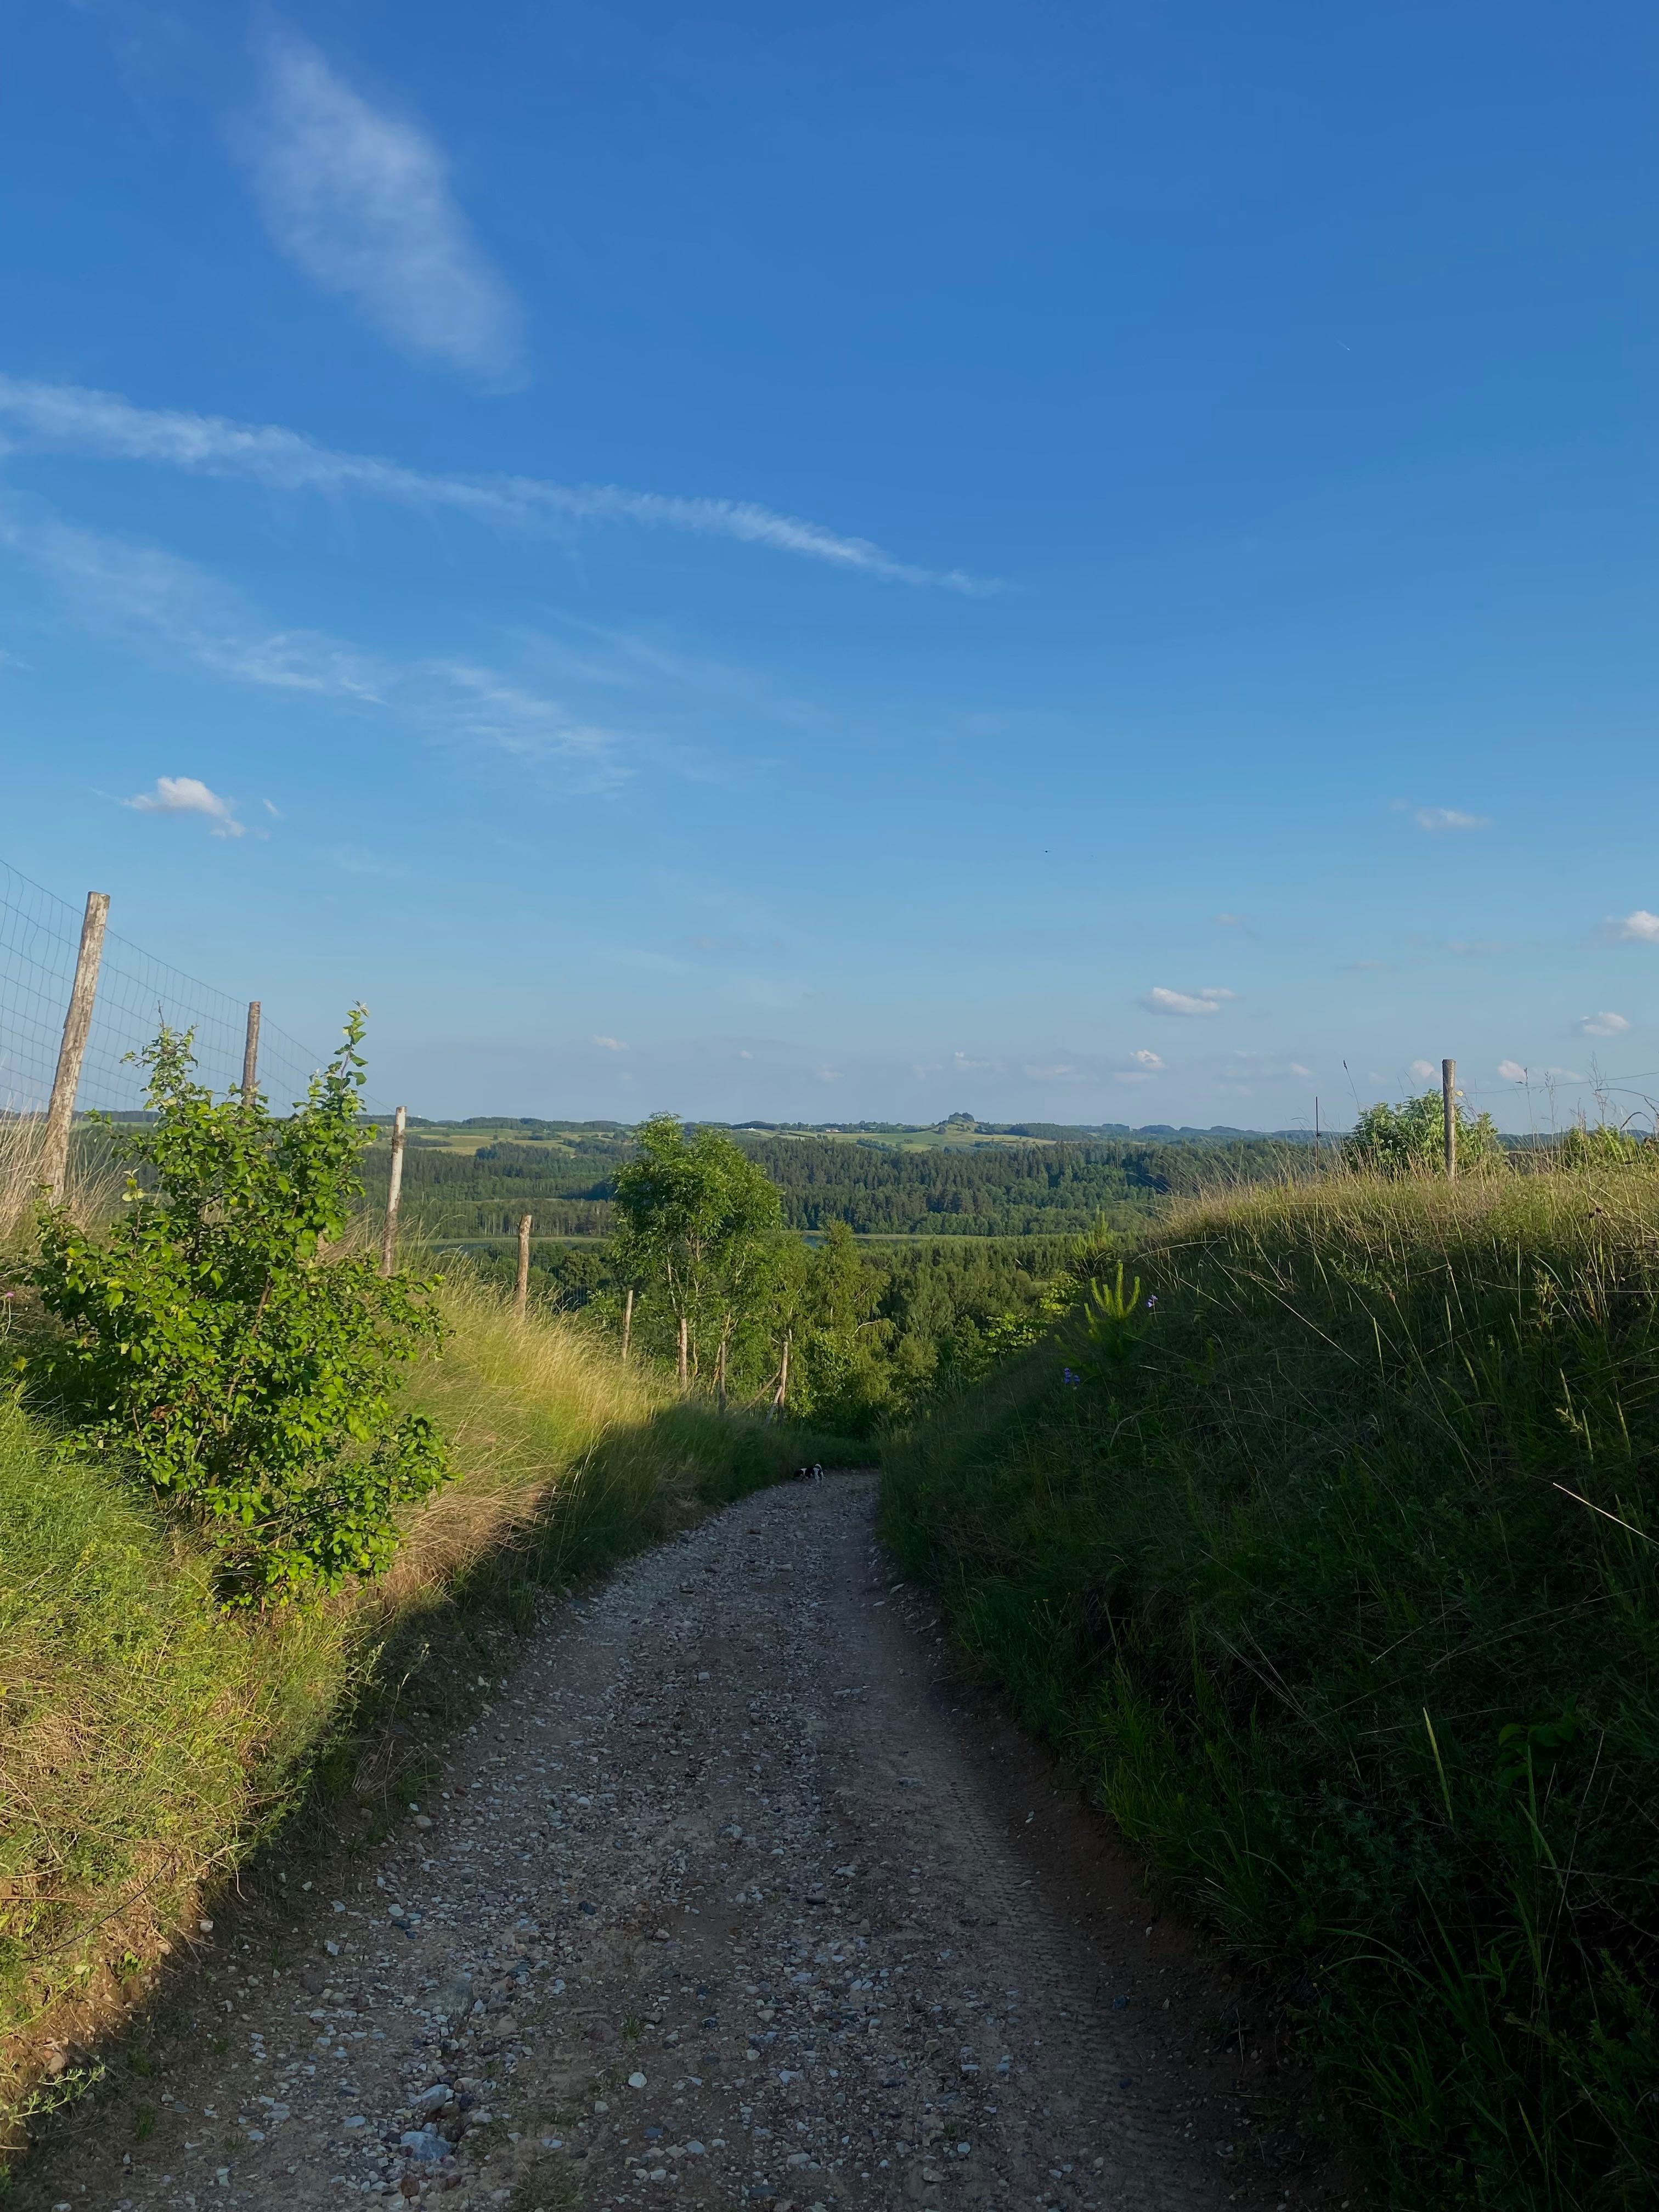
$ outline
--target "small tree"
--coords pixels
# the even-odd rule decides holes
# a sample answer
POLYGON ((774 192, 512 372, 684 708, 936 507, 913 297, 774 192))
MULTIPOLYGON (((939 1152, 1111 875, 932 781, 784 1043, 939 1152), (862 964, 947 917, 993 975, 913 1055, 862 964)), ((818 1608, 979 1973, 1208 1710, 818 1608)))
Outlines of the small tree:
POLYGON ((623 1225, 612 1245, 617 1273, 658 1285, 677 1324, 678 1379, 686 1387, 696 1367, 699 1343, 714 1340, 716 1389, 724 1399, 726 1359, 734 1330, 763 1272, 768 1248, 781 1225, 780 1194, 762 1170, 722 1131, 703 1127, 688 1137, 678 1117, 665 1113, 647 1119, 637 1133, 641 1155, 618 1170, 614 1199, 623 1225))
MULTIPOLYGON (((1361 1113, 1352 1132, 1344 1141, 1343 1156, 1349 1165, 1364 1172, 1395 1176, 1439 1173, 1443 1169, 1443 1095, 1437 1090, 1407 1098, 1396 1107, 1380 1102, 1361 1113)), ((1491 1113, 1471 1115, 1460 1100, 1455 1104, 1459 1171, 1478 1171, 1503 1165, 1504 1155, 1491 1113)))
POLYGON ((131 1162, 121 1220, 107 1234, 82 1232, 62 1209, 43 1208, 34 1282, 64 1333, 30 1368, 100 1448, 123 1455, 161 1494, 192 1511, 224 1556, 228 1601, 270 1602, 337 1589, 348 1577, 380 1571, 397 1547, 396 1513, 447 1479, 444 1448, 424 1415, 397 1413, 392 1370, 440 1340, 428 1283, 404 1273, 383 1279, 368 1253, 334 1250, 361 1196, 358 1163, 368 1133, 358 1115, 363 1012, 353 1010, 340 1052, 286 1120, 234 1092, 220 1103, 193 1078, 192 1037, 165 1030, 144 1054, 153 1124, 123 1137, 131 1162))

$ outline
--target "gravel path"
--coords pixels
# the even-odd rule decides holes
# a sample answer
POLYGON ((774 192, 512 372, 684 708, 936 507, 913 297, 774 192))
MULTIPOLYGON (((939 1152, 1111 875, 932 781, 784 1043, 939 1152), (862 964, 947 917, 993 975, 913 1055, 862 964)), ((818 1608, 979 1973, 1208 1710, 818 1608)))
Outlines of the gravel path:
POLYGON ((1262 2072, 1225 1987, 1153 1913, 1043 1759, 987 1708, 967 1713, 929 1606, 897 1583, 872 1533, 874 1478, 847 1474, 764 1492, 627 1567, 590 1602, 561 1607, 450 1754, 440 1783, 386 1843, 302 1899, 280 1967, 227 1923, 185 1997, 198 2026, 157 2040, 154 2073, 67 2116, 20 2177, 19 2210, 246 2207, 288 2212, 368 2197, 441 2197, 447 2209, 746 2204, 801 2212, 860 2205, 1181 2208, 1316 2202, 1326 2190, 1250 2155, 1262 2072))

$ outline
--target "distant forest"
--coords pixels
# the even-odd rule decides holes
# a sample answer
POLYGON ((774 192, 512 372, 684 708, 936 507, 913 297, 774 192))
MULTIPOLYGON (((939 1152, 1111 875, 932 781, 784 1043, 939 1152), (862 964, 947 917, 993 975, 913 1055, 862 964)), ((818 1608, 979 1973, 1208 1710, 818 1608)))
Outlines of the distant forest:
MULTIPOLYGON (((856 1137, 738 1128, 731 1133, 781 1190, 787 1225, 811 1235, 841 1221, 858 1234, 891 1237, 1067 1237, 1103 1225, 1125 1230, 1147 1218, 1168 1194, 1282 1173, 1307 1158, 1307 1147, 1263 1136, 1176 1134, 1078 1141, 1007 1141, 1025 1131, 983 1132, 959 1122, 943 1143, 932 1132, 896 1131, 856 1137)), ((529 1140, 515 1134, 475 1146, 471 1128, 413 1131, 404 1160, 404 1218, 438 1244, 469 1243, 512 1235, 521 1213, 532 1212, 536 1239, 604 1237, 612 1231, 611 1177, 633 1149, 629 1131, 540 1125, 529 1140)), ((372 1199, 384 1194, 387 1152, 377 1145, 366 1163, 372 1199)))

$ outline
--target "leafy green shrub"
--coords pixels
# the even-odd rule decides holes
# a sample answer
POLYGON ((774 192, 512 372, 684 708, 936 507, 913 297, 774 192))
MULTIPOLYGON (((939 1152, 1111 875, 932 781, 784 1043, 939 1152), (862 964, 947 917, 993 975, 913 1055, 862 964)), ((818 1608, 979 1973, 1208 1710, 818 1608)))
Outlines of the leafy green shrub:
MULTIPOLYGON (((1363 1172, 1395 1176, 1441 1172, 1443 1164, 1443 1101, 1441 1092, 1431 1091, 1403 1100, 1397 1107, 1381 1102, 1362 1111, 1343 1148, 1347 1164, 1363 1172)), ((1459 1171, 1477 1171, 1503 1166, 1505 1158, 1492 1115, 1471 1115, 1459 1099, 1455 1106, 1459 1171)))
POLYGON ((1557 1157, 1559 1166, 1577 1171, 1613 1168, 1651 1168, 1659 1165, 1659 1145, 1620 1126, 1609 1123, 1589 1125, 1581 1121, 1565 1133, 1559 1143, 1557 1157))
POLYGON ((362 1010, 353 1010, 341 1050, 288 1119, 234 1093, 221 1102, 193 1079, 191 1036, 164 1030, 145 1055, 154 1122, 124 1136, 131 1164, 121 1218, 107 1233, 83 1231, 61 1210, 44 1210, 33 1282, 63 1334, 27 1365, 30 1377, 103 1450, 119 1455, 200 1522, 222 1555, 226 1601, 265 1603, 337 1589, 349 1577, 380 1571, 396 1550, 398 1512, 447 1480, 447 1455, 429 1419, 396 1410, 392 1370, 437 1342, 441 1330, 424 1281, 404 1274, 382 1279, 367 1253, 336 1250, 359 1194, 362 1010))

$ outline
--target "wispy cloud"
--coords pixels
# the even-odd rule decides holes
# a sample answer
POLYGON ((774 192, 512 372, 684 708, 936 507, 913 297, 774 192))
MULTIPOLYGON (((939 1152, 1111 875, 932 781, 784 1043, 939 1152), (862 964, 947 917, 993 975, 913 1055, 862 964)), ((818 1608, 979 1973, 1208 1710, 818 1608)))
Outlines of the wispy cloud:
POLYGON ((1157 1053, 1149 1049, 1143 1048, 1131 1052, 1129 1058, 1139 1068, 1148 1073, 1160 1071, 1164 1067, 1165 1063, 1157 1053))
POLYGON ((1153 987, 1139 1002, 1143 1008, 1154 1014, 1194 1018, 1218 1015, 1224 1003, 1233 1000, 1237 995, 1230 990, 1214 987, 1206 988, 1192 994, 1162 987, 1153 987))
POLYGON ((1519 1083, 1525 1083, 1528 1079, 1528 1071, 1524 1066, 1511 1059, 1505 1059, 1498 1063, 1497 1073, 1502 1079, 1519 1083))
POLYGON ((1491 817, 1443 806, 1419 806, 1412 810, 1413 821, 1419 829, 1431 833, 1477 830, 1490 826, 1491 817))
POLYGON ((746 501, 633 491, 612 485, 568 485, 520 476, 469 477, 420 471, 380 458, 333 450, 282 426, 248 424, 193 411, 140 409, 120 396, 82 387, 0 377, 0 418, 45 447, 176 468, 192 474, 252 482, 274 490, 362 495, 428 511, 452 510, 488 522, 532 528, 591 522, 629 523, 755 544, 887 580, 983 596, 1000 586, 958 570, 939 571, 899 561, 867 539, 841 535, 819 525, 746 501))
POLYGON ((571 714, 560 702, 528 689, 501 672, 467 661, 434 657, 404 661, 365 651, 321 632, 270 629, 239 595, 200 568, 159 549, 82 530, 38 507, 0 501, 0 543, 48 580, 84 629, 182 659, 232 683, 303 694, 396 714, 441 742, 486 748, 536 765, 559 763, 577 772, 585 788, 616 783, 629 773, 623 757, 632 740, 571 714))
POLYGON ((316 848, 317 857, 342 873, 362 878, 392 881, 406 879, 411 872, 407 864, 376 853, 365 848, 349 843, 316 848))
POLYGON ((624 1041, 608 1036, 595 1035, 592 1040, 592 1044, 599 1048, 613 1053, 624 1053, 630 1048, 624 1041))
POLYGON ((451 191, 446 158, 429 137, 410 120, 373 106, 344 82, 312 44, 286 31, 266 41, 261 100, 252 121, 234 133, 234 144, 246 159, 265 224, 277 246, 324 290, 350 300, 374 325, 405 353, 433 359, 489 390, 516 390, 525 382, 523 319, 517 301, 480 246, 451 191))
POLYGON ((1623 1014, 1609 1010, 1586 1014, 1572 1025, 1576 1033, 1592 1037, 1610 1037, 1622 1035, 1629 1031, 1632 1026, 1631 1021, 1623 1014))
POLYGON ((129 808, 144 813, 170 815, 193 814, 207 818, 210 834, 219 838, 238 839, 246 833, 246 825, 234 817, 234 801, 213 792, 205 782, 192 776, 159 776, 153 790, 122 801, 129 808))
POLYGON ((1607 925, 1613 934, 1622 941, 1659 944, 1659 915, 1644 909, 1637 909, 1621 919, 1612 921, 1607 925))

